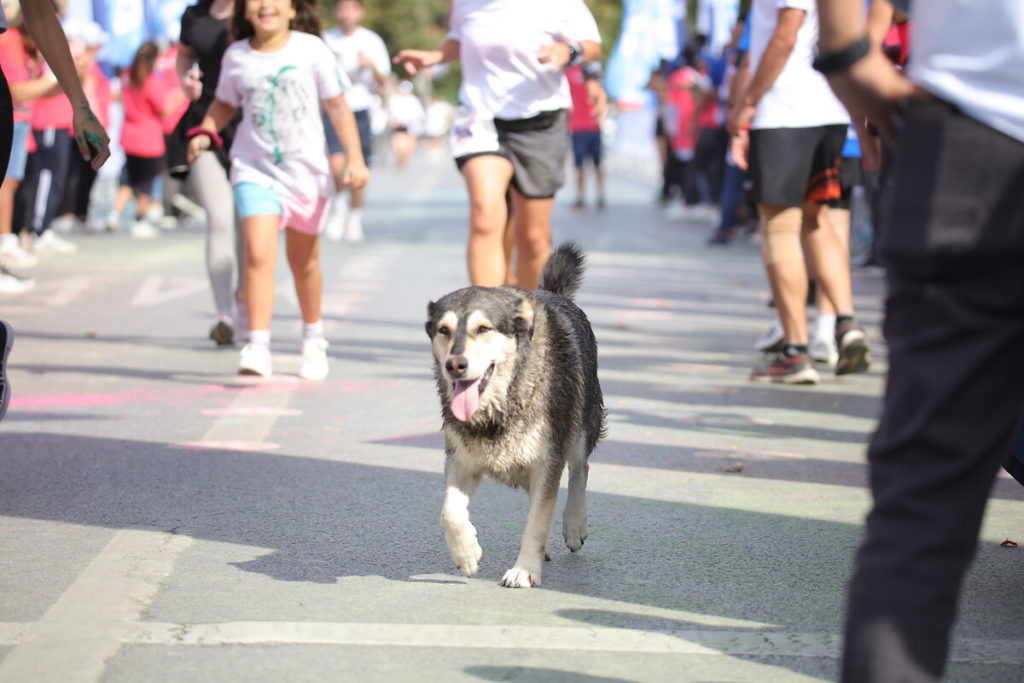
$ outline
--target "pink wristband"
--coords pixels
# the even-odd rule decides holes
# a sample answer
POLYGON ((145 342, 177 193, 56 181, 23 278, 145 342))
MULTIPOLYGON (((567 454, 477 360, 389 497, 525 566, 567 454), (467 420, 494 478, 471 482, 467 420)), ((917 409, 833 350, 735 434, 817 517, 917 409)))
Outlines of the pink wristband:
POLYGON ((220 135, 216 132, 201 126, 196 126, 185 132, 186 140, 189 140, 200 135, 206 135, 210 140, 210 150, 215 151, 219 149, 223 146, 223 140, 220 135))

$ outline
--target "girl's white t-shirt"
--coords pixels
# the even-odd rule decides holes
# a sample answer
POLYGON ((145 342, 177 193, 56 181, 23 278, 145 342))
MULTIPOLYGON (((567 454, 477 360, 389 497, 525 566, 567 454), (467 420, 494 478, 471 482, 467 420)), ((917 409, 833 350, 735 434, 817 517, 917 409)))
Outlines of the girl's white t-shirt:
POLYGON ((462 82, 459 93, 460 103, 480 115, 505 119, 530 118, 542 112, 571 107, 569 88, 562 69, 539 63, 538 57, 541 45, 568 40, 601 42, 595 19, 582 0, 454 0, 450 18, 449 38, 459 41, 462 82))
POLYGON ((333 194, 321 114, 321 101, 344 93, 347 87, 346 77, 337 68, 333 53, 320 37, 293 30, 288 41, 279 51, 258 53, 246 40, 234 42, 225 52, 215 98, 243 110, 243 115, 231 148, 231 180, 233 184, 252 182, 308 200, 333 194))

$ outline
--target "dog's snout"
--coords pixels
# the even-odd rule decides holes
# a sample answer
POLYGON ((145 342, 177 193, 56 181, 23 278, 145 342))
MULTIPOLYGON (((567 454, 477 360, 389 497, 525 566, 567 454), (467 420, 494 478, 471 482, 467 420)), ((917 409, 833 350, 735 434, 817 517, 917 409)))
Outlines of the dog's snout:
POLYGON ((456 377, 463 375, 466 371, 468 367, 468 359, 464 356, 453 356, 448 358, 445 363, 445 367, 447 371, 451 376, 456 377))

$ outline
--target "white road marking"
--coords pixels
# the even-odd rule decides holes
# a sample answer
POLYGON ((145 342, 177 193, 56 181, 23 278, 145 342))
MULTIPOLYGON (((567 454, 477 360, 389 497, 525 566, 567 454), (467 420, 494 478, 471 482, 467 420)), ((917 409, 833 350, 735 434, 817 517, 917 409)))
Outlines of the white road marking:
MULTIPOLYGON (((326 622, 230 622, 203 624, 182 624, 157 622, 109 623, 91 618, 87 623, 90 632, 101 633, 121 644, 178 646, 265 645, 315 645, 503 649, 542 651, 594 651, 614 653, 677 654, 750 657, 773 656, 838 659, 842 637, 837 634, 803 633, 757 630, 680 630, 664 631, 601 627, 554 627, 511 625, 398 624, 326 622)), ((951 661, 993 664, 1024 664, 1024 641, 1007 639, 958 639, 954 644, 951 661)), ((0 622, 0 645, 20 645, 31 636, 32 625, 0 622)))
POLYGON ((135 308, 156 306, 171 301, 205 292, 209 287, 208 281, 204 278, 188 277, 166 277, 159 275, 150 275, 145 278, 131 301, 130 305, 135 308))

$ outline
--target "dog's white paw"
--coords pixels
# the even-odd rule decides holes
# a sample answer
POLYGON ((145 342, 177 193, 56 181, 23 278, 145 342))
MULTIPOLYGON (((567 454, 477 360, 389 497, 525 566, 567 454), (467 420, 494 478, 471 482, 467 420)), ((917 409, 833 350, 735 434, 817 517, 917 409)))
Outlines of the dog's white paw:
POLYGON ((519 566, 515 566, 507 571, 499 584, 504 587, 517 588, 526 588, 541 586, 540 575, 540 571, 531 571, 519 566))
POLYGON ((563 521, 563 535, 566 545, 572 553, 580 550, 588 536, 586 515, 576 516, 566 515, 563 521))
POLYGON ((475 534, 464 536, 462 542, 450 544, 449 549, 453 560, 460 571, 467 577, 473 577, 477 573, 480 561, 482 557, 482 549, 478 542, 475 534))

